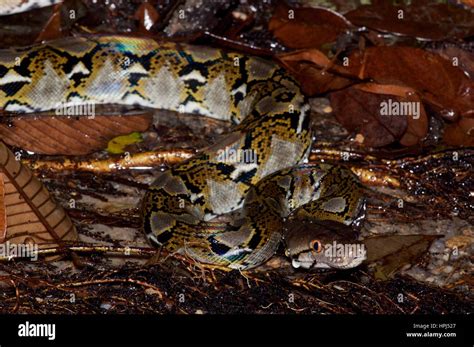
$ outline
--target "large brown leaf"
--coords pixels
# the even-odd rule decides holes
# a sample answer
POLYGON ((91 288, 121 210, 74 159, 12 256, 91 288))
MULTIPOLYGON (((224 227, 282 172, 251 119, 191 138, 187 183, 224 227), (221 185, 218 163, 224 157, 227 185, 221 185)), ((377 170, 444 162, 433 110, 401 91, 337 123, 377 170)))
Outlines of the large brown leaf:
POLYGON ((38 117, 26 116, 12 117, 8 120, 8 124, 0 124, 0 137, 8 144, 41 154, 60 155, 84 155, 107 147, 107 143, 116 136, 145 131, 151 124, 152 116, 146 112, 124 116, 120 115, 97 115, 92 119, 85 117, 60 117, 50 114, 44 114, 38 117))
POLYGON ((474 13, 452 5, 435 3, 427 3, 408 6, 393 6, 388 2, 381 2, 376 5, 367 5, 361 6, 345 15, 346 18, 355 25, 368 27, 374 29, 387 32, 434 40, 450 39, 454 37, 459 38, 466 37, 474 34, 474 27, 472 24, 474 20, 474 13))
POLYGON ((371 93, 397 96, 396 101, 406 101, 420 104, 419 105, 419 110, 420 114, 416 117, 410 116, 406 116, 407 122, 407 128, 404 134, 399 141, 403 146, 413 146, 419 144, 424 139, 428 132, 428 117, 420 98, 413 89, 394 85, 382 85, 370 83, 356 85, 355 88, 371 93))
MULTIPOLYGON (((298 78, 305 93, 311 95, 339 89, 351 83, 353 79, 366 80, 371 79, 377 82, 375 90, 367 90, 367 84, 357 86, 356 88, 378 94, 391 94, 413 101, 427 103, 450 123, 446 128, 444 140, 447 144, 470 146, 474 140, 474 129, 472 121, 474 117, 474 84, 460 68, 437 54, 410 47, 370 47, 362 53, 358 51, 350 55, 347 67, 335 63, 319 50, 309 49, 283 54, 278 57, 282 64, 298 78), (397 89, 408 93, 398 94, 397 89)), ((428 128, 428 118, 422 104, 420 119, 408 118, 408 127, 401 139, 388 129, 382 129, 373 122, 361 123, 363 119, 354 115, 367 112, 362 108, 371 109, 370 105, 358 104, 354 113, 348 105, 344 105, 344 99, 337 99, 337 93, 333 100, 341 106, 336 111, 338 118, 349 130, 353 131, 360 125, 365 131, 364 143, 373 146, 382 146, 397 140, 403 145, 410 146, 418 144, 426 135, 428 128)), ((345 95, 346 91, 341 91, 339 95, 345 95)), ((361 92, 361 99, 367 98, 361 92)))
POLYGON ((472 144, 474 139, 474 133, 471 121, 474 117, 474 82, 464 74, 463 70, 456 66, 451 62, 436 54, 416 48, 396 46, 392 47, 370 47, 362 53, 358 51, 351 55, 348 70, 361 79, 371 79, 381 84, 390 84, 409 87, 415 91, 421 98, 450 123, 447 127, 444 139, 446 143, 453 145, 463 145, 468 146, 472 144))
POLYGON ((386 102, 390 99, 394 100, 398 102, 404 100, 399 97, 370 93, 355 87, 351 87, 343 90, 331 93, 330 100, 337 119, 346 129, 359 135, 359 141, 368 146, 375 147, 380 147, 391 143, 401 139, 408 127, 408 117, 404 116, 382 115, 380 111, 382 102, 386 102))
POLYGON ((392 84, 410 87, 418 92, 423 99, 437 109, 445 119, 452 121, 461 116, 473 117, 474 113, 474 83, 462 70, 438 55, 418 48, 396 46, 386 47, 370 47, 363 52, 357 51, 350 55, 348 70, 361 79, 371 79, 380 84, 392 84))
POLYGON ((383 280, 390 278, 398 269, 407 264, 413 264, 426 252, 433 241, 440 237, 439 235, 383 235, 365 239, 363 242, 367 250, 367 258, 364 262, 371 264, 376 262, 375 275, 376 278, 383 280))
POLYGON ((463 117, 457 122, 446 126, 445 131, 443 136, 443 140, 449 145, 458 146, 474 146, 474 118, 463 117))
POLYGON ((0 175, 2 176, 4 195, 0 202, 6 212, 6 233, 4 240, 15 244, 28 243, 37 244, 39 248, 50 247, 60 245, 65 241, 77 240, 78 236, 74 225, 62 207, 55 202, 41 182, 33 176, 32 172, 18 161, 4 143, 0 141, 0 175))
POLYGON ((309 96, 312 96, 325 93, 329 91, 341 89, 355 82, 348 78, 329 72, 328 68, 332 67, 339 68, 330 61, 324 53, 316 49, 308 49, 299 51, 282 54, 276 57, 281 63, 284 66, 291 72, 293 76, 297 78, 304 93, 309 96))
POLYGON ((0 243, 4 241, 6 234, 6 226, 7 228, 6 221, 6 210, 4 202, 5 194, 3 175, 0 174, 0 243))
POLYGON ((327 43, 335 41, 340 34, 344 32, 350 27, 350 23, 341 15, 328 9, 320 8, 291 8, 281 2, 277 7, 269 23, 269 30, 286 46, 292 48, 315 48, 327 43))
POLYGON ((457 65, 470 76, 474 78, 474 52, 470 52, 468 49, 468 43, 466 43, 466 47, 460 47, 454 44, 443 44, 438 47, 431 50, 441 56, 445 59, 454 63, 457 65))

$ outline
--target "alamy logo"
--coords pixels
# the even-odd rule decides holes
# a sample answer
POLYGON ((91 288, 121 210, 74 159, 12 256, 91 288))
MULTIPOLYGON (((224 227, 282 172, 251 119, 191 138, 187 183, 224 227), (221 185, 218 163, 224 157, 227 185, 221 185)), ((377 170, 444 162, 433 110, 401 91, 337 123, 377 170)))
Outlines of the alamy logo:
POLYGON ((6 259, 10 260, 14 258, 29 258, 33 261, 36 261, 38 258, 38 244, 28 244, 30 243, 22 244, 18 244, 7 242, 0 244, 0 257, 6 259))
POLYGON ((86 116, 90 119, 95 118, 95 103, 89 102, 83 103, 64 103, 66 104, 61 103, 57 104, 55 108, 55 114, 59 116, 86 116))
POLYGON ((27 321, 23 324, 19 324, 18 329, 18 337, 46 337, 50 340, 55 340, 55 324, 41 324, 31 323, 27 321))
POLYGON ((420 102, 407 102, 395 101, 389 98, 388 101, 383 101, 380 105, 380 114, 390 116, 410 116, 414 119, 420 119, 420 102))
POLYGON ((312 246, 313 250, 317 252, 317 253, 324 252, 324 255, 328 258, 341 258, 348 257, 365 258, 366 254, 365 244, 350 244, 338 243, 335 241, 332 243, 325 244, 324 246, 320 244, 317 240, 312 246))
POLYGON ((231 147, 225 147, 225 149, 218 150, 218 155, 217 160, 221 162, 228 163, 235 163, 250 164, 257 163, 257 156, 254 150, 250 149, 246 150, 230 148, 231 147))

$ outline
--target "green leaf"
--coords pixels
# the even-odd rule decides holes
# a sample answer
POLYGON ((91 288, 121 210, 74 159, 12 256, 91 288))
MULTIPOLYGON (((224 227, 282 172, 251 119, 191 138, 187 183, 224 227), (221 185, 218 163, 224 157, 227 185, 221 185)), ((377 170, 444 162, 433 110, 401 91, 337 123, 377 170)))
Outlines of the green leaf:
POLYGON ((143 141, 142 134, 138 132, 134 132, 127 135, 120 136, 116 137, 110 141, 109 141, 107 149, 108 152, 112 154, 121 154, 125 152, 125 147, 129 145, 143 141))

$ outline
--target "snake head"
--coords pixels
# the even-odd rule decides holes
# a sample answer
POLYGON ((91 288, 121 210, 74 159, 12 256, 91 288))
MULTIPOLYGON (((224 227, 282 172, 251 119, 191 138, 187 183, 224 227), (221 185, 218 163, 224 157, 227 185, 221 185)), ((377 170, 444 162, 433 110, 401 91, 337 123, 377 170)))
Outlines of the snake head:
POLYGON ((301 220, 295 219, 287 222, 284 229, 284 235, 285 253, 292 261, 293 267, 306 269, 315 268, 324 268, 347 269, 355 267, 361 264, 366 258, 366 252, 364 244, 357 240, 357 232, 351 227, 338 222, 315 220, 301 220))

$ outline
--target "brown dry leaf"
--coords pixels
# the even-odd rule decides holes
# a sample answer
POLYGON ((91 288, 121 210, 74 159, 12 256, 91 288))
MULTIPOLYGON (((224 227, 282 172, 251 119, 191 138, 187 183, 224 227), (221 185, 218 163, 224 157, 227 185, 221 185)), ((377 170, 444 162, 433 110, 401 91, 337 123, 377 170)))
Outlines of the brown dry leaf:
POLYGON ((78 236, 74 225, 62 207, 55 202, 41 182, 33 176, 32 172, 18 161, 4 143, 0 141, 0 174, 4 183, 4 197, 3 201, 6 212, 7 227, 5 240, 15 244, 28 243, 37 244, 39 248, 55 247, 65 241, 77 240, 78 236))
POLYGON ((468 235, 459 235, 449 238, 445 243, 448 248, 456 248, 460 249, 470 245, 474 243, 474 236, 468 235))
POLYGON ((139 7, 135 13, 134 18, 139 21, 139 31, 142 33, 148 33, 159 19, 160 18, 159 14, 153 6, 148 2, 143 2, 139 7))
POLYGON ((341 15, 336 12, 323 8, 291 8, 282 2, 277 7, 269 23, 269 30, 273 32, 274 36, 286 46, 290 48, 315 48, 327 43, 335 41, 339 35, 346 31, 350 27, 350 23, 341 15))
POLYGON ((360 138, 366 146, 375 147, 379 147, 387 145, 401 139, 408 127, 407 116, 381 115, 381 108, 382 102, 390 103, 389 99, 397 102, 404 101, 407 99, 394 96, 370 93, 362 90, 356 86, 339 91, 331 93, 330 100, 337 120, 349 131, 361 134, 360 138))
POLYGON ((438 55, 418 48, 396 46, 370 47, 363 52, 357 51, 350 55, 348 71, 362 79, 371 79, 380 84, 392 84, 410 87, 418 92, 422 99, 437 109, 444 118, 450 121, 454 121, 460 116, 468 116, 474 114, 474 82, 467 77, 462 70, 438 55))
POLYGON ((418 260, 428 249, 433 241, 441 236, 435 235, 393 235, 385 236, 377 236, 365 239, 363 242, 367 250, 367 256, 366 263, 376 263, 375 276, 378 279, 385 280, 391 277, 398 269, 407 264, 412 264, 418 260))
POLYGON ((474 118, 462 117, 457 123, 450 124, 445 127, 445 131, 443 136, 443 140, 449 145, 460 146, 474 146, 474 118))
POLYGON ((7 226, 6 221, 7 221, 6 217, 5 200, 5 189, 4 184, 3 177, 4 176, 0 175, 0 243, 3 243, 6 235, 6 230, 7 226))
POLYGON ((468 6, 470 6, 474 8, 474 0, 461 0, 461 2, 468 6))
POLYGON ((474 14, 467 10, 447 4, 433 3, 414 4, 410 6, 393 6, 388 2, 380 2, 379 4, 373 5, 363 5, 345 15, 348 20, 355 25, 359 26, 363 26, 381 31, 406 35, 425 39, 438 40, 467 37, 474 34, 474 14))
MULTIPOLYGON (((281 54, 276 57, 283 63, 296 62, 310 62, 316 64, 318 67, 327 69, 333 65, 331 61, 323 52, 319 50, 314 48, 309 48, 311 49, 307 49, 281 54)), ((338 67, 335 64, 334 67, 338 67)))
POLYGON ((394 85, 381 85, 372 83, 358 84, 355 88, 365 91, 378 94, 382 94, 398 96, 399 100, 417 103, 419 106, 419 115, 416 117, 410 116, 406 116, 408 124, 407 129, 402 137, 399 141, 402 145, 409 147, 419 144, 424 137, 428 134, 428 117, 420 98, 413 89, 394 85))
POLYGON ((432 51, 438 54, 447 60, 452 62, 452 63, 457 65, 464 71, 470 75, 468 76, 474 77, 474 53, 453 44, 443 44, 442 46, 433 50, 432 51))
POLYGON ((405 133, 399 141, 401 145, 408 147, 417 145, 425 138, 428 132, 429 125, 429 121, 424 107, 419 97, 415 95, 411 95, 406 98, 407 101, 412 102, 416 102, 420 104, 420 114, 418 118, 411 117, 407 117, 408 124, 407 129, 405 133))
POLYGON ((40 42, 48 40, 53 40, 61 37, 61 3, 54 6, 53 12, 47 23, 40 33, 36 39, 36 42, 40 42))
POLYGON ((294 77, 298 80, 304 93, 309 96, 312 96, 334 90, 338 90, 344 88, 353 83, 351 79, 346 78, 327 71, 326 68, 327 68, 333 65, 324 53, 316 49, 309 49, 307 50, 287 53, 277 56, 277 58, 285 68, 289 70, 294 77), (319 67, 325 67, 323 69, 319 67))
POLYGON ((85 117, 74 118, 53 116, 45 114, 39 117, 25 116, 12 118, 9 124, 0 124, 0 136, 7 144, 18 147, 37 153, 55 155, 84 155, 105 148, 110 140, 118 136, 136 132, 142 132, 148 129, 153 117, 149 114, 128 115, 124 116, 118 115, 107 116, 103 115, 97 115, 92 119, 85 117))

